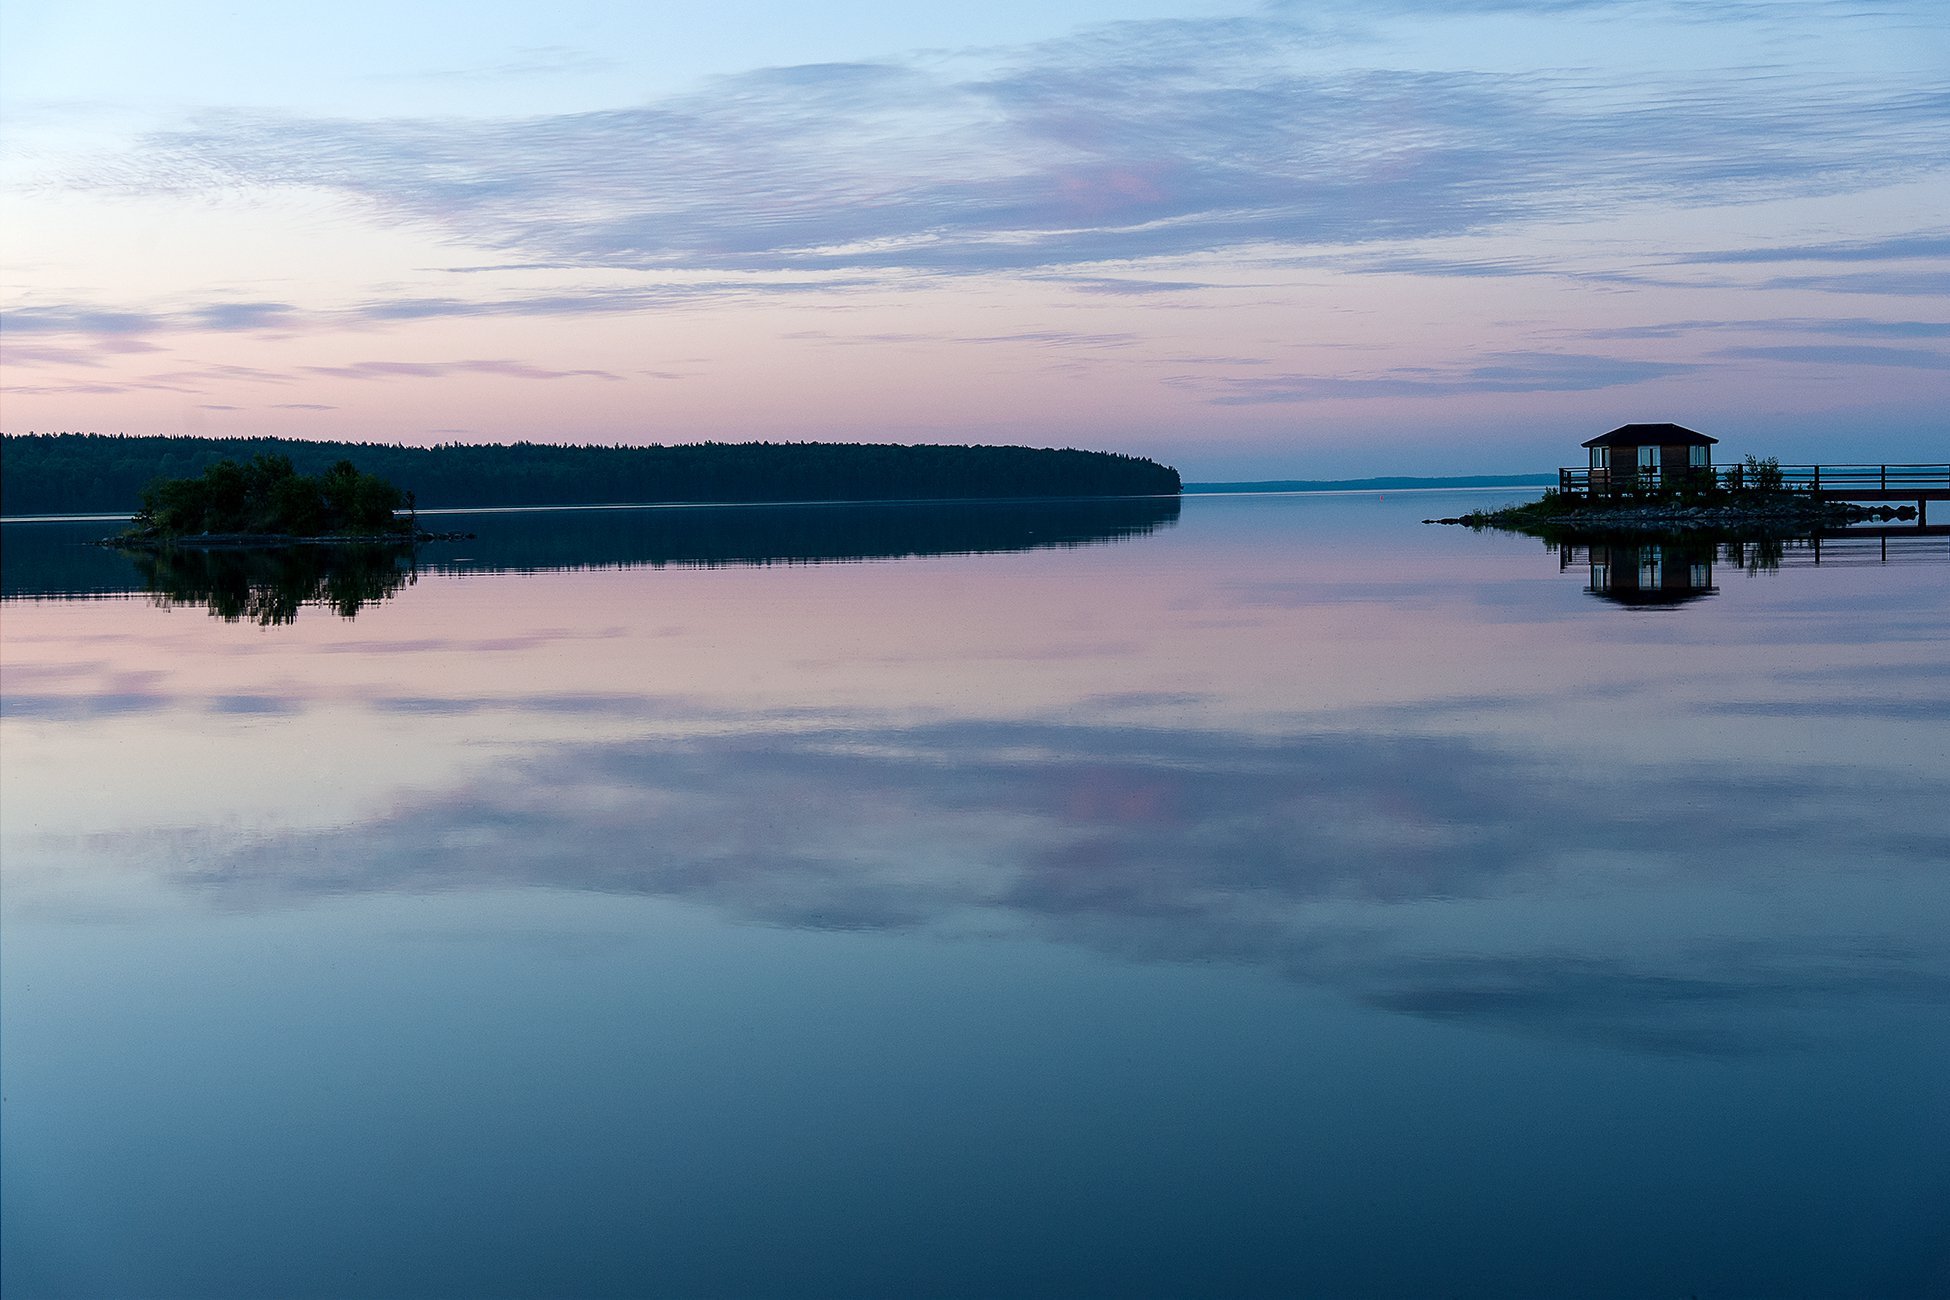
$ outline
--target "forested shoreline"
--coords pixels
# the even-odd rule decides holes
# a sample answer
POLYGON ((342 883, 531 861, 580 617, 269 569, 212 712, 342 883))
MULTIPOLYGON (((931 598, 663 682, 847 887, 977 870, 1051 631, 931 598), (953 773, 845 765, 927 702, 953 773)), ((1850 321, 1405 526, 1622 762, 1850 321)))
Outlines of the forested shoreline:
POLYGON ((683 502, 1024 498, 1173 495, 1181 490, 1178 471, 1144 458, 1115 453, 1026 447, 818 443, 709 443, 634 447, 516 443, 425 447, 280 438, 225 438, 32 433, 0 436, 0 515, 133 513, 154 480, 193 478, 221 460, 246 461, 258 455, 287 456, 299 474, 319 474, 345 459, 414 493, 419 508, 683 502))

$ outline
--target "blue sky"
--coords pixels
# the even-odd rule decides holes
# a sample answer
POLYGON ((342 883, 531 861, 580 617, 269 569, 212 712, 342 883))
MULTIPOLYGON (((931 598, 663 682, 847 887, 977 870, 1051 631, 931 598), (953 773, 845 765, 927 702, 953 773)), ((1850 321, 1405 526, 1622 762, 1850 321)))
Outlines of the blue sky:
POLYGON ((1944 459, 1950 389, 1950 22, 1922 0, 1649 3, 1579 0, 1270 4, 1183 3, 779 4, 745 0, 713 6, 342 4, 327 10, 187 4, 0 4, 4 429, 286 435, 408 441, 790 439, 1018 442, 1122 449, 1165 458, 1195 478, 1530 470, 1568 462, 1581 438, 1628 420, 1674 419, 1782 459, 1944 459))

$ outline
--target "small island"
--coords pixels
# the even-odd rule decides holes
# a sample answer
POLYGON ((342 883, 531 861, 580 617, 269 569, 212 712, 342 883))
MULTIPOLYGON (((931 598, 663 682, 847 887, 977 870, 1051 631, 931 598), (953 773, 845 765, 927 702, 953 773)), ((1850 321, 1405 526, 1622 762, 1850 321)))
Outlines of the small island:
POLYGON ((1816 497, 1783 488, 1772 462, 1748 460, 1745 483, 1714 479, 1607 494, 1546 492, 1539 500, 1424 522, 1525 532, 1539 535, 1596 532, 1667 532, 1737 530, 1756 535, 1785 535, 1839 527, 1874 519, 1915 518, 1913 507, 1866 506, 1839 499, 1816 497))
POLYGON ((1925 525, 1928 501, 1943 498, 1950 487, 1950 465, 1838 465, 1784 466, 1776 459, 1747 456, 1742 463, 1716 467, 1711 454, 1717 439, 1673 423, 1627 424, 1585 441, 1589 466, 1559 469, 1557 489, 1533 502, 1424 522, 1524 532, 1548 538, 1603 533, 1737 532, 1749 536, 1778 536, 1833 529, 1870 520, 1916 520, 1925 525), (1914 500, 1901 506, 1862 503, 1914 500))
POLYGON ((261 453, 242 465, 228 459, 209 466, 198 478, 158 479, 143 489, 141 507, 128 529, 104 543, 120 548, 149 550, 186 546, 202 548, 309 545, 405 545, 432 537, 420 532, 411 509, 413 496, 379 476, 360 472, 349 460, 340 460, 318 475, 299 474, 286 456, 261 453))
POLYGON ((303 605, 326 605, 346 619, 416 580, 415 544, 438 537, 417 528, 412 494, 341 459, 317 475, 301 474, 284 455, 260 454, 243 463, 222 459, 194 478, 159 478, 142 490, 142 506, 128 529, 99 543, 131 555, 145 587, 160 607, 200 606, 227 622, 248 621, 267 626, 292 623, 303 605))

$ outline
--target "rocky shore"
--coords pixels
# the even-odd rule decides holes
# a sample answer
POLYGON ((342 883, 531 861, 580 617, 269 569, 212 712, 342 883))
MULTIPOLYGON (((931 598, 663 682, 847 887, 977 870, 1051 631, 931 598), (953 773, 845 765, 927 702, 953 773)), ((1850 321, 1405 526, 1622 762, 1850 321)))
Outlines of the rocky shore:
POLYGON ((1703 501, 1637 499, 1611 502, 1559 497, 1553 493, 1536 502, 1423 522, 1528 531, 1540 530, 1668 533, 1689 531, 1718 532, 1737 530, 1752 534, 1792 534, 1865 522, 1916 518, 1915 507, 1869 507, 1841 501, 1820 501, 1789 493, 1748 494, 1703 501))

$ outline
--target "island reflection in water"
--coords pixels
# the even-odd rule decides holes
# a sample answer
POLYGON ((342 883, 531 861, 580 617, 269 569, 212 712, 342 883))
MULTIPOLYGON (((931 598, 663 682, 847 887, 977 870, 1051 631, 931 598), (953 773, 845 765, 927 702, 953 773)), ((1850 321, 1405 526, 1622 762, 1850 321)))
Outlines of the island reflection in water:
POLYGON ((1904 527, 1853 529, 1829 534, 1724 538, 1702 533, 1560 536, 1545 543, 1557 553, 1561 572, 1582 566, 1588 570, 1587 593, 1627 607, 1674 607, 1717 594, 1715 567, 1754 576, 1778 571, 1785 565, 1834 566, 1950 560, 1950 529, 1904 527))
POLYGON ((247 548, 176 547, 127 552, 145 589, 159 608, 200 607, 226 622, 248 621, 263 626, 291 624, 304 606, 325 607, 349 620, 365 607, 387 599, 418 579, 411 545, 338 545, 334 544, 247 548))
POLYGON ((1025 501, 639 507, 462 512, 423 516, 424 525, 473 536, 418 547, 298 546, 248 550, 180 547, 158 552, 121 551, 83 544, 99 539, 107 524, 77 521, 9 523, 0 555, 1 593, 8 600, 148 593, 160 607, 201 606, 223 620, 287 625, 305 605, 328 608, 347 618, 413 584, 421 573, 537 572, 620 568, 798 564, 1001 553, 1109 544, 1175 524, 1181 507, 1176 497, 1025 501))

